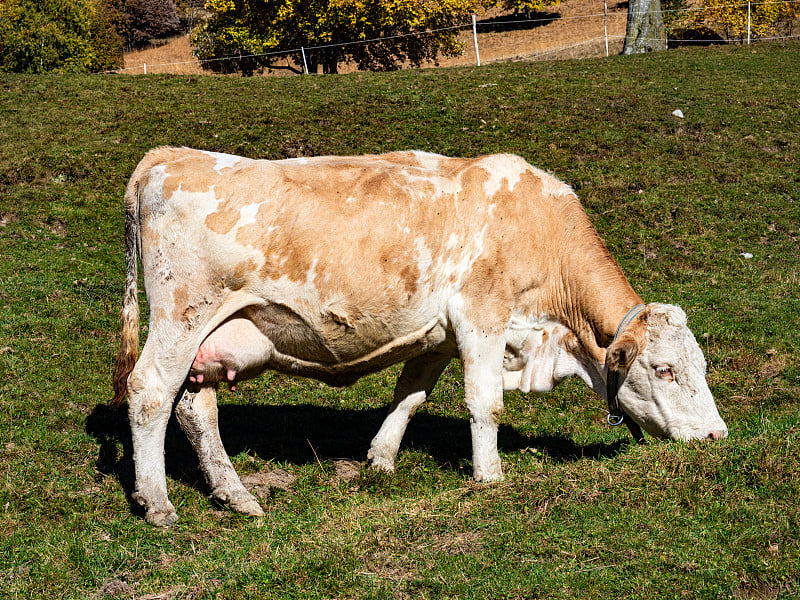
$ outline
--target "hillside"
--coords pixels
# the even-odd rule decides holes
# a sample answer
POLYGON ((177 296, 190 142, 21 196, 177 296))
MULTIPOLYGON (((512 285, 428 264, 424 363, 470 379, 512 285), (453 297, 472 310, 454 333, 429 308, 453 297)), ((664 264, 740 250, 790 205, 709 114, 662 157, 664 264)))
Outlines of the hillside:
MULTIPOLYGON (((603 0, 563 0, 560 4, 535 14, 533 23, 516 23, 524 18, 494 9, 478 19, 479 49, 482 64, 514 60, 584 58, 605 55, 603 0)), ((125 55, 125 67, 133 74, 142 73, 144 63, 149 73, 205 73, 191 54, 191 47, 186 36, 178 36, 159 46, 131 52, 125 55)), ((609 5, 608 33, 610 54, 616 54, 621 50, 625 27, 627 4, 626 0, 610 0, 609 5)), ((439 66, 459 66, 474 65, 476 61, 472 32, 470 28, 461 32, 460 36, 464 49, 463 55, 455 58, 441 58, 439 66)), ((340 72, 346 73, 353 70, 352 66, 340 64, 340 72)), ((287 74, 282 70, 276 70, 272 74, 287 74)))

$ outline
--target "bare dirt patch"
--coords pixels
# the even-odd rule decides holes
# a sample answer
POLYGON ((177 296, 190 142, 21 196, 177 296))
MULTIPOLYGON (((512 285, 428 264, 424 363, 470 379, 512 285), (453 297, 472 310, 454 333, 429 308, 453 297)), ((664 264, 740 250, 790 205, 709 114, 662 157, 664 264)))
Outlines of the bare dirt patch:
POLYGON ((19 220, 18 216, 14 213, 6 212, 0 212, 0 227, 7 227, 10 223, 15 222, 19 220))
POLYGON ((359 477, 361 469, 362 463, 358 461, 346 459, 342 459, 340 460, 335 460, 333 463, 336 479, 344 481, 351 481, 359 477))
POLYGON ((68 230, 68 226, 66 222, 59 218, 49 218, 46 220, 40 220, 40 225, 47 231, 56 236, 61 238, 66 237, 68 230))
POLYGON ((762 364, 759 370, 759 375, 764 379, 773 379, 779 376, 783 371, 787 364, 786 358, 778 354, 777 350, 771 348, 767 353, 768 360, 762 364))
POLYGON ((289 490, 295 483, 297 478, 289 472, 282 469, 275 469, 268 471, 263 471, 243 476, 241 480, 244 486, 252 493, 256 496, 263 499, 269 496, 271 488, 275 488, 283 490, 289 490))

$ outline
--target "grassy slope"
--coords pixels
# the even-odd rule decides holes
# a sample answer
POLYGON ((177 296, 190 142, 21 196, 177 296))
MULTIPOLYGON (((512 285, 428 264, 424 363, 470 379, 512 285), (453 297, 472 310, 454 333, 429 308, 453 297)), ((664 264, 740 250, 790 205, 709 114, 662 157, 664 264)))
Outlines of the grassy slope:
POLYGON ((798 272, 800 224, 800 98, 800 44, 663 53, 637 58, 323 78, 81 77, 0 76, 0 476, 0 597, 303 598, 543 598, 786 597, 798 595, 800 564, 800 488, 798 484, 800 359, 798 272), (274 490, 264 502, 269 514, 261 520, 247 520, 214 508, 180 431, 171 429, 167 447, 170 492, 182 520, 168 532, 147 527, 128 504, 132 473, 126 415, 106 408, 123 272, 121 195, 127 177, 144 151, 159 144, 181 144, 262 157, 357 153, 415 148, 457 155, 513 151, 571 183, 635 287, 646 298, 684 305, 709 361, 709 382, 732 432, 728 441, 712 444, 654 443, 642 448, 627 446, 625 432, 605 427, 600 399, 572 381, 545 397, 508 395, 501 439, 508 481, 492 487, 469 481, 469 440, 456 364, 412 426, 394 478, 362 473, 353 481, 337 474, 337 458, 363 459, 391 390, 394 371, 378 374, 345 391, 269 375, 222 396, 222 436, 241 474, 281 468, 298 478, 288 490, 274 490))

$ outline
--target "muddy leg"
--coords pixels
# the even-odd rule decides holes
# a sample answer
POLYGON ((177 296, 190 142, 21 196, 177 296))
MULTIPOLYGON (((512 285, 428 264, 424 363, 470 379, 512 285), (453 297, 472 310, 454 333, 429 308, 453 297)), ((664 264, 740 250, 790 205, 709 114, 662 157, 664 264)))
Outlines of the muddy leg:
POLYGON ((146 346, 128 381, 129 413, 133 446, 133 456, 135 467, 135 488, 132 496, 146 511, 145 518, 148 523, 157 526, 169 526, 178 519, 174 507, 168 499, 164 459, 164 443, 166 429, 174 398, 182 382, 166 380, 163 374, 169 371, 156 365, 152 359, 153 354, 146 346))
POLYGON ((219 433, 217 415, 216 388, 209 386, 202 386, 198 392, 184 391, 175 408, 176 416, 180 425, 198 455, 201 468, 208 484, 211 488, 213 497, 227 504, 236 512, 261 517, 264 513, 258 502, 243 486, 223 446, 219 433))

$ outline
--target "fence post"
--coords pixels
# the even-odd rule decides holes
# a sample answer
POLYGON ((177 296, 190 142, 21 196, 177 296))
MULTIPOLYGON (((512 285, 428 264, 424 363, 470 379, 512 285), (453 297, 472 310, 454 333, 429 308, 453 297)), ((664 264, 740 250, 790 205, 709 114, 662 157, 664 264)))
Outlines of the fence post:
POLYGON ((145 76, 147 73, 147 67, 146 63, 143 63, 143 72, 145 76))
POLYGON ((607 0, 604 0, 604 33, 605 41, 606 57, 609 57, 609 49, 608 41, 607 22, 608 13, 607 8, 607 0))
POLYGON ((303 59, 304 74, 309 74, 307 65, 305 52, 303 47, 301 47, 302 61, 303 59))
POLYGON ((751 39, 751 3, 752 2, 748 1, 748 7, 747 30, 747 44, 750 45, 751 39))
POLYGON ((472 20, 473 36, 476 55, 477 65, 479 68, 481 65, 479 51, 477 34, 476 21, 476 15, 472 13, 472 20))

